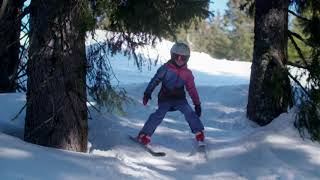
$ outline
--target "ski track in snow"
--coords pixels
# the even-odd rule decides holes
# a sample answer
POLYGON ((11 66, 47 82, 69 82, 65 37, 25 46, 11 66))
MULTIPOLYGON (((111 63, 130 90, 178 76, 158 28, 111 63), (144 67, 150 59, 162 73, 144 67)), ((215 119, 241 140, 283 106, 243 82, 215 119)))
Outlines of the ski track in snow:
MULTIPOLYGON (((202 104, 202 120, 205 126, 207 155, 194 152, 195 145, 194 138, 182 114, 178 112, 169 112, 152 137, 153 149, 166 152, 166 157, 153 157, 139 146, 128 139, 128 134, 133 135, 137 134, 150 114, 157 108, 157 95, 158 87, 152 95, 152 99, 147 106, 143 106, 141 101, 142 95, 147 83, 156 71, 160 64, 148 70, 147 66, 143 67, 142 73, 136 69, 132 61, 119 54, 110 59, 120 83, 113 81, 118 85, 125 88, 132 102, 124 106, 126 114, 122 116, 106 112, 98 113, 88 104, 92 119, 88 119, 89 127, 89 148, 88 153, 78 153, 38 146, 22 141, 25 111, 15 120, 11 120, 23 105, 25 101, 25 94, 0 94, 0 179, 6 180, 69 179, 83 180, 88 179, 94 180, 111 179, 203 179, 240 180, 244 179, 273 180, 292 179, 296 180, 307 179, 320 179, 320 145, 307 140, 303 141, 293 126, 295 109, 281 115, 270 124, 264 127, 259 127, 246 119, 246 109, 250 68, 250 63, 222 60, 216 60, 203 53, 193 52, 188 67, 193 70, 202 104)), ((156 52, 161 54, 160 60, 161 64, 168 59, 171 42, 165 41, 156 46, 156 52)), ((150 47, 140 50, 143 55, 149 49, 148 57, 157 57, 153 49, 150 47)), ((101 40, 104 35, 103 32, 98 31, 101 40)))

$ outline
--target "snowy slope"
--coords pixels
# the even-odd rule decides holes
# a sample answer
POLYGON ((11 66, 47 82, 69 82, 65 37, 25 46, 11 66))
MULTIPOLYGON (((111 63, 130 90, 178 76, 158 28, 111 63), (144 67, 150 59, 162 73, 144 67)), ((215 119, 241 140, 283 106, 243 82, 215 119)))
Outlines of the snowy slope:
MULTIPOLYGON (((167 157, 154 157, 143 151, 140 147, 128 140, 127 134, 135 135, 142 127, 149 114, 156 110, 156 92, 153 93, 153 97, 148 106, 142 106, 141 97, 148 81, 153 75, 159 65, 148 71, 146 66, 142 73, 134 67, 134 62, 119 54, 111 59, 115 71, 121 86, 125 87, 132 102, 125 105, 126 115, 122 116, 106 113, 100 114, 90 108, 92 119, 89 120, 89 136, 90 148, 88 153, 77 153, 34 145, 22 141, 24 121, 24 111, 16 120, 10 121, 23 105, 25 101, 25 94, 0 94, 0 180, 21 180, 64 179, 69 180, 128 179, 248 179, 297 179, 320 179, 320 145, 300 138, 298 132, 293 126, 294 110, 283 114, 266 127, 259 127, 247 120, 245 115, 250 71, 250 63, 214 59, 203 53, 193 52, 188 66, 193 70, 202 102, 203 114, 201 118, 206 128, 207 142, 207 157, 202 154, 194 153, 194 138, 182 115, 178 112, 169 112, 151 140, 156 150, 167 152, 167 157)), ((158 44, 155 50, 162 53, 162 63, 166 61, 171 42, 165 41, 158 44)), ((140 53, 146 53, 144 48, 140 53)), ((151 51, 148 56, 154 56, 151 51)))

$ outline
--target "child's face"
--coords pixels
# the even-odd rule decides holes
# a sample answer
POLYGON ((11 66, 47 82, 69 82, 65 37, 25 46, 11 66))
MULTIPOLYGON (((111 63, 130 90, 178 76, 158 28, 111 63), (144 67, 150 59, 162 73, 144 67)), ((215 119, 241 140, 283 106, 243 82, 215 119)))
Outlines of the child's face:
POLYGON ((175 57, 175 61, 178 66, 182 66, 182 65, 186 64, 187 60, 188 62, 188 57, 186 56, 180 55, 176 55, 175 57))

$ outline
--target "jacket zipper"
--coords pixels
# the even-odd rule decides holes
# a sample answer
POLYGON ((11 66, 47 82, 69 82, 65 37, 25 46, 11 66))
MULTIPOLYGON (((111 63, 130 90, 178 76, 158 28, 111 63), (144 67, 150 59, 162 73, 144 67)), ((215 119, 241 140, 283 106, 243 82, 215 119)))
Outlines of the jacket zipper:
POLYGON ((177 78, 175 82, 174 89, 177 87, 178 82, 180 75, 180 69, 178 69, 177 78))

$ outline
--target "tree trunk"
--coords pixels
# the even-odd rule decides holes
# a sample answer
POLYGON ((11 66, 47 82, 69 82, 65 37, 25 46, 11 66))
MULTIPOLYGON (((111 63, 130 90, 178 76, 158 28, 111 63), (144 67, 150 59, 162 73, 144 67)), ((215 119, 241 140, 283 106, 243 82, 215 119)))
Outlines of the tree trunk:
POLYGON ((289 0, 272 0, 268 1, 260 0, 256 0, 255 25, 254 31, 255 35, 254 40, 254 47, 253 60, 251 69, 251 73, 247 111, 247 115, 249 119, 254 121, 261 125, 265 125, 269 123, 280 114, 287 111, 287 109, 291 102, 291 90, 290 81, 287 75, 285 67, 287 60, 287 44, 288 36, 287 32, 288 26, 288 10, 289 0))
POLYGON ((0 46, 0 93, 7 92, 14 92, 16 88, 15 80, 13 76, 16 74, 18 67, 19 63, 20 33, 21 22, 19 17, 19 13, 21 9, 23 4, 23 0, 9 0, 4 3, 3 4, 3 0, 0 0, 0 6, 5 5, 0 8, 0 39, 1 37, 0 46))
POLYGON ((83 9, 86 9, 87 1, 75 0, 48 0, 44 1, 38 0, 31 1, 30 24, 30 44, 28 68, 27 95, 27 104, 25 128, 25 140, 36 144, 70 150, 86 152, 87 148, 87 117, 86 94, 86 78, 85 31, 82 22, 83 9))

